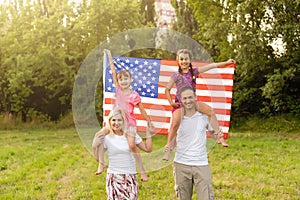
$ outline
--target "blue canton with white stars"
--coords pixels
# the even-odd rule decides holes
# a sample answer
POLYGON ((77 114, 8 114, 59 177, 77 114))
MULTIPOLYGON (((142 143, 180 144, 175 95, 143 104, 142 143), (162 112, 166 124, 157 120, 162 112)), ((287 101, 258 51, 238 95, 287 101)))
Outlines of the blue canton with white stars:
MULTIPOLYGON (((131 84, 131 88, 138 93, 142 97, 158 98, 158 88, 160 68, 160 60, 154 59, 133 58, 121 57, 113 57, 114 64, 117 72, 125 69, 130 71, 132 75, 133 82, 131 84)), ((115 92, 115 88, 113 80, 111 71, 108 62, 106 67, 105 82, 105 92, 115 92)))

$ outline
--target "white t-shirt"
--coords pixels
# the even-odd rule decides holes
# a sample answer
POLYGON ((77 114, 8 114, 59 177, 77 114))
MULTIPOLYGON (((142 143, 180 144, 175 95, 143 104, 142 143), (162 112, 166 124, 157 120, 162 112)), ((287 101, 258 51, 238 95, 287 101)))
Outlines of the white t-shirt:
MULTIPOLYGON (((130 150, 128 142, 124 133, 124 135, 121 136, 117 135, 106 135, 104 138, 104 148, 106 148, 108 153, 109 165, 107 172, 107 173, 120 174, 136 174, 136 169, 135 160, 131 151, 130 150)), ((138 144, 142 142, 142 141, 141 137, 137 134, 136 135, 136 144, 138 144)))
POLYGON ((208 165, 208 161, 206 147, 206 130, 213 130, 209 123, 207 115, 202 114, 197 111, 193 116, 189 117, 184 116, 181 122, 180 126, 178 130, 176 139, 177 145, 174 161, 175 162, 187 165, 198 166, 208 165))

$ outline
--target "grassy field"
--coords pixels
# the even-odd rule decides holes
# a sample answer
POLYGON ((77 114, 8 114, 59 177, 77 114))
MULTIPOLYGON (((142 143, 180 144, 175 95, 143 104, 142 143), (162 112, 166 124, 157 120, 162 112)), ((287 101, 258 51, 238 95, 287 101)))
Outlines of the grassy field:
MULTIPOLYGON (((0 155, 0 199, 105 199, 105 174, 98 176, 93 175, 97 165, 91 154, 82 143, 75 129, 63 130, 26 130, 22 131, 12 130, 6 130, 0 131, 0 144, 1 148, 0 155)), ((273 199, 277 200, 292 199, 299 199, 300 193, 300 133, 284 134, 273 134, 242 132, 230 133, 229 143, 230 147, 226 149, 216 144, 209 154, 209 160, 212 172, 214 190, 216 199, 273 199)), ((139 182, 141 200, 148 200, 175 199, 174 184, 171 161, 167 166, 157 167, 160 163, 150 163, 160 170, 148 172, 150 181, 146 183, 139 182)), ((154 151, 162 147, 166 140, 166 136, 154 136, 154 151)), ((156 158, 152 162, 160 159, 156 158)))

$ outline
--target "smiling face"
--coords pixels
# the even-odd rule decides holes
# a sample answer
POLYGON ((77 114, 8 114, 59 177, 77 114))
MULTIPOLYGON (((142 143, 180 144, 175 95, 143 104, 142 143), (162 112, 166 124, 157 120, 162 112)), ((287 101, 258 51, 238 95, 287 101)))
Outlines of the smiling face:
POLYGON ((188 71, 191 64, 192 55, 191 52, 187 49, 180 49, 177 53, 177 58, 178 64, 181 70, 181 71, 186 72, 188 71))
POLYGON ((122 135, 126 127, 125 114, 123 110, 119 108, 114 108, 110 113, 108 119, 108 124, 107 122, 106 127, 110 130, 110 134, 113 134, 122 135))
POLYGON ((124 119, 121 113, 117 113, 111 117, 109 123, 110 121, 110 127, 114 133, 118 134, 119 133, 123 133, 124 125, 125 125, 124 123, 124 119))
POLYGON ((131 75, 129 71, 125 70, 120 71, 117 75, 118 81, 119 86, 123 89, 125 89, 129 88, 132 81, 131 75))
POLYGON ((191 56, 187 53, 183 52, 184 53, 180 53, 177 58, 178 62, 178 63, 180 67, 183 71, 188 70, 189 67, 191 62, 190 57, 191 56))
POLYGON ((187 110, 196 110, 196 106, 197 102, 196 96, 194 90, 191 88, 187 89, 183 89, 181 93, 181 100, 183 107, 187 110))

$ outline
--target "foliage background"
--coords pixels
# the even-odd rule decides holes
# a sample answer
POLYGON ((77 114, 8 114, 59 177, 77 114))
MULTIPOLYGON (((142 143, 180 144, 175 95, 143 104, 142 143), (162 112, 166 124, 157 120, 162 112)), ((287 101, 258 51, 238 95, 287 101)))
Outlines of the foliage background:
MULTIPOLYGON (((2 120, 15 122, 19 120, 23 122, 44 121, 57 121, 68 115, 71 111, 71 101, 73 84, 76 78, 84 84, 86 80, 82 80, 76 76, 77 71, 84 60, 97 45, 115 34, 135 28, 154 27, 156 21, 154 7, 154 1, 141 0, 137 1, 123 0, 92 0, 88 1, 46 0, 28 2, 19 0, 6 0, 0 7, 0 111, 3 116, 2 120)), ((231 57, 237 61, 232 109, 232 126, 240 125, 243 120, 255 116, 266 118, 280 115, 299 118, 300 110, 299 98, 300 72, 299 62, 300 20, 298 0, 261 1, 257 0, 230 0, 222 1, 207 0, 195 1, 171 0, 172 4, 176 10, 177 19, 171 28, 191 37, 200 43, 209 52, 216 62, 226 60, 231 57), (278 51, 278 45, 273 45, 279 41, 282 48, 278 51)), ((141 51, 132 51, 130 56, 174 59, 174 55, 165 52, 146 49, 141 51)), ((98 94, 95 98, 97 114, 101 116, 102 110, 101 81, 97 89, 98 94)))

